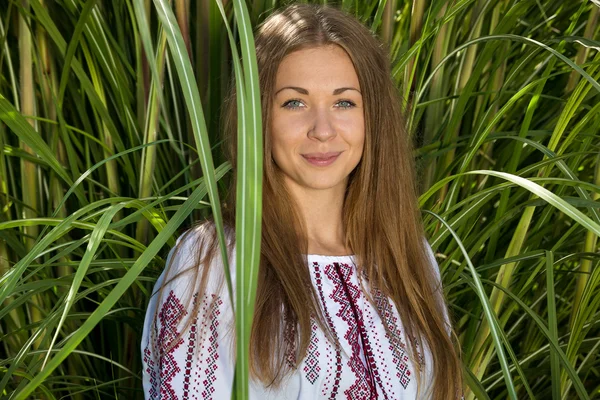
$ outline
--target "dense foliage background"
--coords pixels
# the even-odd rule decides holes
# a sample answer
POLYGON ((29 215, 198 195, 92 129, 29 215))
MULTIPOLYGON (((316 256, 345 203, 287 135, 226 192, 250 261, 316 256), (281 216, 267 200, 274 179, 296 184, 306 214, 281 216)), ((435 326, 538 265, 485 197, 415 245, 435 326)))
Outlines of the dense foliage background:
MULTIPOLYGON (((217 1, 163 0, 5 0, 0 3, 0 337, 0 398, 142 398, 139 341, 148 294, 178 233, 216 208, 230 169, 219 148, 219 112, 232 76, 232 54, 225 21, 233 28, 233 41, 245 38, 238 21, 249 21, 253 27, 286 1, 248 0, 245 17, 241 1, 224 1, 224 20, 217 1)), ((406 102, 409 125, 416 144, 425 224, 439 263, 462 351, 468 398, 524 399, 600 398, 600 277, 598 239, 600 232, 600 99, 599 5, 585 0, 346 0, 332 3, 338 4, 373 28, 389 48, 396 80, 406 102)), ((261 155, 247 147, 243 153, 251 159, 261 155)), ((240 54, 253 47, 242 39, 240 54)), ((238 82, 252 83, 252 77, 239 75, 238 82)))

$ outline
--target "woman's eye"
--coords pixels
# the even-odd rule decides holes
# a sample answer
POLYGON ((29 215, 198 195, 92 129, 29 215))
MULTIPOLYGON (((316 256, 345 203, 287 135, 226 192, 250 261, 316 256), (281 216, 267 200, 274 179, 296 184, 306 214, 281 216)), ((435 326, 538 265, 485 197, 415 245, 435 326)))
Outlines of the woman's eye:
POLYGON ((303 107, 305 105, 299 100, 287 100, 282 106, 282 107, 290 109, 295 109, 303 107))
POLYGON ((355 103, 352 102, 347 100, 342 100, 338 102, 337 105, 339 108, 346 109, 351 108, 355 106, 355 103))

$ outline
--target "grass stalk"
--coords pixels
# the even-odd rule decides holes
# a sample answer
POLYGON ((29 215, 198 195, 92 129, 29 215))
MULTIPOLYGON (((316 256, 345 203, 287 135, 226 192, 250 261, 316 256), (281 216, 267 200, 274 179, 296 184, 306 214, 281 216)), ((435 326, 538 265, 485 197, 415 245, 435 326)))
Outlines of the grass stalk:
MULTIPOLYGON (((585 327, 585 322, 591 319, 592 321, 597 320, 597 313, 600 308, 600 299, 598 295, 600 287, 600 270, 598 267, 598 260, 595 262, 584 255, 580 262, 579 270, 575 282, 575 292, 573 302, 573 310, 570 316, 569 323, 570 330, 572 333, 568 341, 566 353, 569 358, 574 365, 578 358, 577 352, 578 352, 585 336, 590 329, 585 327)), ((584 254, 598 254, 598 234, 587 230, 583 246, 584 254)), ((568 380, 564 371, 559 382, 562 389, 562 399, 566 398, 572 385, 568 380)), ((600 155, 596 160, 594 171, 594 182, 596 185, 600 184, 600 155)), ((600 198, 600 194, 596 191, 592 196, 595 202, 600 198)), ((595 118, 596 123, 599 118, 595 118)))
MULTIPOLYGON (((465 50, 464 54, 461 58, 458 75, 454 90, 455 95, 458 96, 463 93, 471 92, 472 88, 466 89, 469 81, 474 82, 481 72, 474 74, 476 56, 478 55, 478 45, 471 45, 465 50)), ((470 25, 468 38, 475 38, 480 36, 482 27, 483 19, 482 11, 486 1, 484 0, 478 0, 475 6, 469 14, 469 18, 465 23, 470 25)), ((460 120, 454 120, 448 127, 443 139, 444 144, 448 145, 457 139, 463 125, 460 120)), ((440 168, 441 171, 447 171, 455 158, 455 149, 451 148, 442 158, 440 168)), ((452 113, 455 115, 462 114, 462 106, 459 101, 452 101, 452 113)), ((440 193, 441 198, 445 199, 448 188, 446 186, 440 193)))
MULTIPOLYGON (((580 262, 579 274, 577 276, 575 293, 573 301, 573 310, 571 314, 569 326, 570 325, 572 329, 575 322, 575 317, 582 306, 581 302, 584 291, 590 279, 593 265, 593 260, 585 257, 580 262)), ((582 250, 585 253, 598 253, 597 243, 599 237, 592 232, 587 230, 582 250)), ((600 185, 600 155, 597 159, 594 176, 594 184, 600 185)), ((593 201, 598 201, 600 198, 600 194, 596 192, 592 194, 593 201)))
MULTIPOLYGON (((25 323, 23 316, 16 308, 9 312, 5 327, 0 325, 0 332, 4 330, 3 335, 12 332, 21 332, 21 334, 6 335, 6 340, 3 340, 3 347, 7 355, 14 355, 16 350, 21 348, 26 339, 27 332, 21 329, 25 323)), ((14 207, 14 203, 10 200, 9 189, 8 174, 4 150, 0 155, 0 222, 10 221, 11 217, 11 211, 14 207)), ((0 237, 0 278, 8 273, 11 267, 11 252, 7 242, 4 238, 0 237)), ((6 141, 6 131, 4 127, 0 125, 0 149, 4 149, 6 141)), ((4 307, 9 305, 9 299, 2 303, 4 307)))
MULTIPOLYGON (((594 39, 594 34, 596 31, 600 14, 600 7, 592 5, 588 18, 586 22, 583 37, 587 39, 594 39)), ((587 46, 580 46, 574 61, 579 65, 584 64, 588 56, 591 49, 587 46)), ((576 86, 581 76, 575 71, 571 71, 565 90, 567 92, 571 92, 576 86)))
MULTIPOLYGON (((21 0, 22 12, 19 16, 19 50, 20 72, 20 111, 24 116, 36 117, 35 83, 33 77, 33 42, 29 19, 26 15, 29 11, 29 0, 21 0)), ((23 203, 21 211, 23 218, 29 219, 37 217, 40 211, 39 190, 38 166, 22 157, 21 162, 21 195, 23 203)), ((33 324, 43 319, 41 297, 33 296, 27 310, 27 315, 33 324)), ((27 249, 31 249, 39 233, 38 226, 23 227, 25 245, 27 249)), ((33 156, 35 155, 32 149, 22 141, 20 145, 21 150, 33 156)), ((38 132, 37 125, 31 117, 27 122, 38 132)), ((34 344, 34 350, 40 346, 41 341, 37 340, 34 344)))
MULTIPOLYGON (((26 116, 35 117, 36 113, 35 98, 35 91, 33 75, 33 58, 32 54, 33 50, 32 36, 29 25, 29 20, 25 13, 29 12, 29 0, 22 0, 21 4, 24 14, 19 15, 19 50, 20 72, 20 112, 26 116)), ((21 176, 22 198, 24 206, 21 212, 25 219, 34 218, 38 215, 39 208, 38 193, 38 172, 36 164, 22 159, 21 162, 21 176)), ((30 249, 39 232, 37 227, 28 227, 24 229, 26 246, 30 249)), ((34 155, 33 151, 26 143, 21 143, 21 148, 24 152, 34 155)), ((33 128, 37 130, 35 119, 30 118, 28 121, 33 128)))
MULTIPOLYGON (((490 71, 492 78, 488 87, 489 97, 489 103, 490 114, 493 115, 497 113, 500 107, 500 103, 503 85, 506 77, 507 62, 505 57, 495 69, 493 60, 490 60, 487 66, 488 71, 490 71)), ((507 8, 507 0, 497 2, 493 9, 489 25, 489 35, 493 35, 500 21, 503 10, 507 8)), ((493 157, 493 142, 486 142, 482 147, 483 156, 481 159, 481 168, 486 169, 492 165, 490 161, 493 157)), ((504 43, 499 51, 503 54, 509 53, 509 45, 504 43)), ((492 117, 488 117, 486 123, 490 121, 492 117)), ((478 185, 482 185, 481 181, 478 185)), ((492 239, 490 243, 494 241, 492 239)))
MULTIPOLYGON (((439 136, 442 125, 439 121, 443 121, 443 116, 445 109, 445 104, 441 102, 438 101, 427 108, 424 129, 424 145, 430 144, 439 136)), ((442 24, 435 38, 432 55, 431 64, 434 68, 439 65, 448 53, 450 42, 451 33, 454 26, 454 18, 448 22, 442 24)), ((447 83, 445 77, 445 66, 442 64, 440 68, 435 74, 432 79, 430 87, 429 96, 429 100, 440 100, 447 92, 447 83)), ((434 158, 426 164, 424 174, 423 189, 430 187, 433 181, 435 172, 437 167, 437 159, 434 158)), ((437 20, 441 21, 447 13, 447 4, 445 2, 438 15, 437 20)))
POLYGON ((193 54, 192 52, 189 21, 190 9, 190 0, 174 0, 174 8, 176 17, 187 51, 190 56, 193 54))
MULTIPOLYGON (((412 47, 420 37, 422 33, 426 4, 426 0, 415 0, 412 4, 410 19, 409 46, 412 47)), ((406 101, 406 104, 411 104, 410 98, 412 97, 409 93, 413 91, 413 79, 417 72, 415 71, 417 58, 419 53, 418 53, 408 61, 404 73, 404 79, 405 93, 404 97, 406 101)))
POLYGON ((15 105, 20 105, 19 90, 19 86, 17 82, 15 70, 13 66, 12 53, 10 50, 8 41, 6 38, 8 32, 5 29, 4 25, 4 21, 0 17, 0 37, 5 39, 0 43, 1 47, 0 58, 4 59, 7 70, 7 74, 10 85, 10 89, 13 99, 15 105))
MULTIPOLYGON (((36 34, 40 58, 39 57, 41 72, 40 80, 41 92, 41 98, 46 109, 47 118, 52 121, 57 121, 56 98, 58 87, 58 82, 51 52, 49 48, 47 33, 39 26, 36 34)), ((67 214, 67 210, 64 205, 59 207, 59 203, 64 194, 63 186, 59 178, 55 173, 51 173, 49 182, 51 199, 50 205, 54 211, 55 209, 57 218, 66 218, 67 214)), ((47 141, 51 144, 59 162, 62 166, 67 167, 68 163, 65 146, 63 141, 58 131, 58 125, 49 123, 48 128, 47 141)), ((56 270, 56 276, 61 277, 69 276, 72 272, 72 268, 67 265, 69 260, 65 258, 62 261, 65 265, 59 265, 56 270)), ((40 0, 44 4, 44 1, 40 0)))
POLYGON ((380 36, 383 42, 390 46, 391 46, 393 37, 397 6, 397 0, 387 0, 385 6, 382 17, 381 32, 380 36))
MULTIPOLYGON (((163 86, 166 55, 166 36, 162 32, 158 41, 157 53, 155 62, 158 67, 159 82, 152 81, 150 91, 150 98, 148 102, 148 114, 146 118, 144 140, 143 144, 155 142, 158 138, 159 126, 159 119, 161 108, 161 99, 160 92, 163 86)), ((157 155, 157 146, 150 146, 143 149, 139 189, 139 194, 140 198, 147 198, 151 196, 157 155)), ((146 243, 148 239, 149 229, 149 223, 147 219, 143 219, 137 224, 136 233, 136 240, 142 243, 146 243)))
MULTIPOLYGON (((83 42, 81 46, 85 54, 90 68, 91 81, 92 81, 95 92, 103 106, 107 108, 107 103, 104 86, 95 64, 93 57, 86 45, 83 42)), ((102 141, 104 145, 103 148, 104 158, 107 158, 113 155, 115 150, 113 138, 110 131, 106 125, 104 120, 100 116, 96 116, 96 123, 101 134, 102 141)), ((119 177, 116 160, 111 160, 105 164, 107 179, 107 187, 113 195, 118 195, 120 192, 119 177)), ((119 219, 119 215, 115 218, 119 219)))
MULTIPOLYGON (((147 102, 149 98, 150 76, 148 61, 140 36, 141 33, 136 30, 136 39, 135 43, 136 55, 136 103, 137 107, 136 111, 138 124, 141 127, 145 126, 146 116, 147 102)), ((150 18, 151 0, 144 0, 143 7, 147 22, 150 18)))

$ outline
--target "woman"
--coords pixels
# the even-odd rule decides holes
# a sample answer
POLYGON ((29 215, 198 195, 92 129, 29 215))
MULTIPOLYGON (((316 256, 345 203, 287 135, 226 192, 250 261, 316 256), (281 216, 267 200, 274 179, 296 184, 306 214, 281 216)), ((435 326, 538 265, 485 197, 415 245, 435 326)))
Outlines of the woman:
MULTIPOLYGON (((256 47, 262 95, 265 151, 261 261, 251 342, 251 397, 263 399, 411 399, 418 398, 453 399, 460 391, 460 365, 452 343, 437 268, 424 237, 416 200, 411 151, 396 90, 390 76, 389 61, 380 43, 355 19, 333 8, 295 4, 269 17, 257 32, 256 47)), ((223 280, 222 266, 212 224, 207 221, 180 238, 150 304, 143 336, 144 387, 147 398, 181 398, 230 399, 234 367, 233 316, 223 280)), ((226 131, 235 139, 235 110, 231 106, 226 116, 226 131)), ((231 232, 235 210, 228 208, 224 217, 231 232)), ((235 261, 233 237, 230 233, 230 262, 235 261)))

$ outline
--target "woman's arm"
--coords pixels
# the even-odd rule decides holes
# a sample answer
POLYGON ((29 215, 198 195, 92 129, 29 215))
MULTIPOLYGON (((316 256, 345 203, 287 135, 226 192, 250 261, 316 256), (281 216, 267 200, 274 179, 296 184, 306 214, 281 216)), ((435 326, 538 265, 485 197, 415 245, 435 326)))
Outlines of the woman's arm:
POLYGON ((206 243, 202 235, 208 235, 211 230, 201 226, 184 236, 171 251, 167 260, 167 267, 156 283, 153 295, 147 310, 142 341, 143 383, 146 399, 230 399, 234 372, 232 351, 231 328, 233 315, 221 277, 222 264, 218 255, 210 265, 205 290, 199 293, 202 269, 197 266, 199 244, 206 243))

